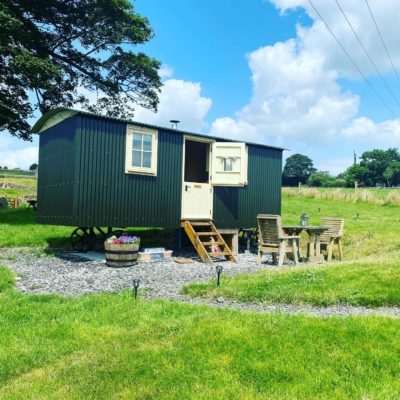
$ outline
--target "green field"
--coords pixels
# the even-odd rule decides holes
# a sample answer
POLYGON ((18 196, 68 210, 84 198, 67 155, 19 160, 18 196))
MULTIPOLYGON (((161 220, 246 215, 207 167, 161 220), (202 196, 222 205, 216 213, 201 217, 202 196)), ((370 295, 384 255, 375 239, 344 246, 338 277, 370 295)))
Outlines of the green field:
POLYGON ((328 199, 349 202, 365 202, 380 205, 395 205, 400 206, 400 188, 360 188, 356 189, 352 188, 315 188, 303 186, 300 188, 287 187, 283 188, 283 194, 287 196, 292 196, 313 198, 318 200, 321 199, 328 199))
POLYGON ((320 305, 345 304, 373 306, 400 305, 400 266, 398 262, 400 254, 400 237, 393 232, 398 232, 400 224, 400 207, 389 205, 383 206, 360 202, 356 203, 342 202, 336 200, 318 199, 295 196, 286 196, 283 200, 283 223, 298 223, 299 215, 306 212, 310 217, 310 224, 320 224, 322 216, 345 217, 345 233, 344 238, 345 262, 318 266, 304 266, 300 268, 286 268, 278 270, 266 270, 256 274, 249 274, 226 279, 221 287, 216 288, 214 281, 207 284, 193 284, 182 290, 186 295, 208 297, 224 297, 241 301, 254 301, 268 303, 275 302, 320 305))
POLYGON ((12 198, 25 196, 32 197, 36 198, 37 192, 37 180, 34 176, 30 175, 18 175, 10 173, 6 174, 2 173, 5 171, 0 171, 0 197, 8 196, 12 198), (13 185, 16 185, 17 187, 2 188, 1 185, 1 184, 5 183, 13 185))
POLYGON ((16 177, 23 176, 28 176, 33 177, 34 175, 34 173, 30 171, 20 170, 18 169, 14 170, 10 170, 0 169, 0 176, 4 175, 7 176, 18 176, 16 177))

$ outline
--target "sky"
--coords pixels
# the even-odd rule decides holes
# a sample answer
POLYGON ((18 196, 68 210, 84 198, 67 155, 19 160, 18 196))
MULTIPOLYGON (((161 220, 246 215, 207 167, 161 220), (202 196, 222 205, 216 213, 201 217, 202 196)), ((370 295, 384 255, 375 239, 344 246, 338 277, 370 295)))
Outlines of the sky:
MULTIPOLYGON (((151 41, 138 49, 162 62, 161 73, 163 84, 157 113, 138 108, 135 117, 138 121, 168 126, 171 119, 180 119, 180 129, 287 148, 284 154, 285 158, 295 153, 308 155, 319 170, 338 174, 352 164, 354 149, 359 157, 364 151, 375 148, 398 147, 400 142, 400 47, 397 42, 400 35, 400 8, 397 0, 213 0, 137 0, 133 3, 137 12, 148 18, 155 35, 151 41), (383 45, 368 7, 369 5, 383 40, 383 45), (340 43, 333 38, 320 16, 340 43), (364 51, 352 29, 356 32, 365 50, 364 51)), ((34 138, 33 142, 23 142, 5 134, 0 137, 0 165, 25 168, 37 160, 38 138, 34 138)))

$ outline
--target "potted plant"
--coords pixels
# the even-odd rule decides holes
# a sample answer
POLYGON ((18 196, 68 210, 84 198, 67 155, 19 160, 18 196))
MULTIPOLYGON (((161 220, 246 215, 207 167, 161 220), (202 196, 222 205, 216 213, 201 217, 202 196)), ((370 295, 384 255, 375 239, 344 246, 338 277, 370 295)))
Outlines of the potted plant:
POLYGON ((128 267, 133 265, 136 263, 140 245, 140 238, 136 236, 131 236, 124 232, 120 237, 113 236, 109 237, 104 243, 106 260, 106 265, 114 267, 128 267))

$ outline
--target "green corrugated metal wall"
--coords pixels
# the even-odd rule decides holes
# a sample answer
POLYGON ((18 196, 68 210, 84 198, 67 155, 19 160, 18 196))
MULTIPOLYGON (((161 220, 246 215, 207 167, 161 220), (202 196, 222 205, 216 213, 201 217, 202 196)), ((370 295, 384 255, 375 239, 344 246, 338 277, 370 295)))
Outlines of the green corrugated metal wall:
POLYGON ((38 214, 37 219, 39 223, 53 224, 58 225, 73 225, 73 195, 75 154, 76 150, 74 141, 76 126, 76 119, 70 118, 53 127, 48 129, 45 134, 40 136, 39 157, 40 166, 38 180, 38 214))
MULTIPOLYGON (((183 138, 182 133, 159 129, 158 134, 158 164, 157 177, 133 174, 125 174, 125 149, 126 123, 104 118, 78 114, 48 129, 40 135, 38 214, 38 222, 53 224, 77 226, 108 226, 121 227, 130 226, 175 227, 179 226, 181 211, 181 201, 183 138)), ((248 144, 248 185, 243 188, 214 187, 214 219, 217 227, 224 228, 255 227, 257 213, 280 213, 281 201, 281 179, 282 151, 248 144)))
POLYGON ((282 152, 278 150, 270 149, 259 146, 248 145, 248 185, 242 188, 228 187, 214 187, 214 200, 213 209, 214 219, 217 227, 222 228, 246 228, 255 227, 257 223, 256 216, 259 213, 281 214, 281 182, 282 160, 282 152))
POLYGON ((158 137, 158 166, 157 177, 125 173, 125 148, 126 124, 109 120, 83 116, 79 116, 77 127, 77 153, 75 167, 76 190, 74 194, 74 225, 79 226, 114 226, 118 227, 133 226, 176 227, 180 217, 182 146, 183 140, 182 136, 166 131, 159 130, 158 137))

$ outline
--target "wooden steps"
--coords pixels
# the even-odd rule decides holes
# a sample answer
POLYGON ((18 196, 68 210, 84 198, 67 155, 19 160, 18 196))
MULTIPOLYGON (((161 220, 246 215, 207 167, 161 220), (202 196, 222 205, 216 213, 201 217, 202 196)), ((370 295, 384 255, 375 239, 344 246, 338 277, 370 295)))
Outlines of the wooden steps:
POLYGON ((213 257, 225 257, 228 261, 237 262, 237 261, 231 250, 222 237, 215 226, 212 220, 182 220, 181 224, 201 259, 205 263, 213 263, 213 257), (219 249, 219 252, 214 250, 219 249))

